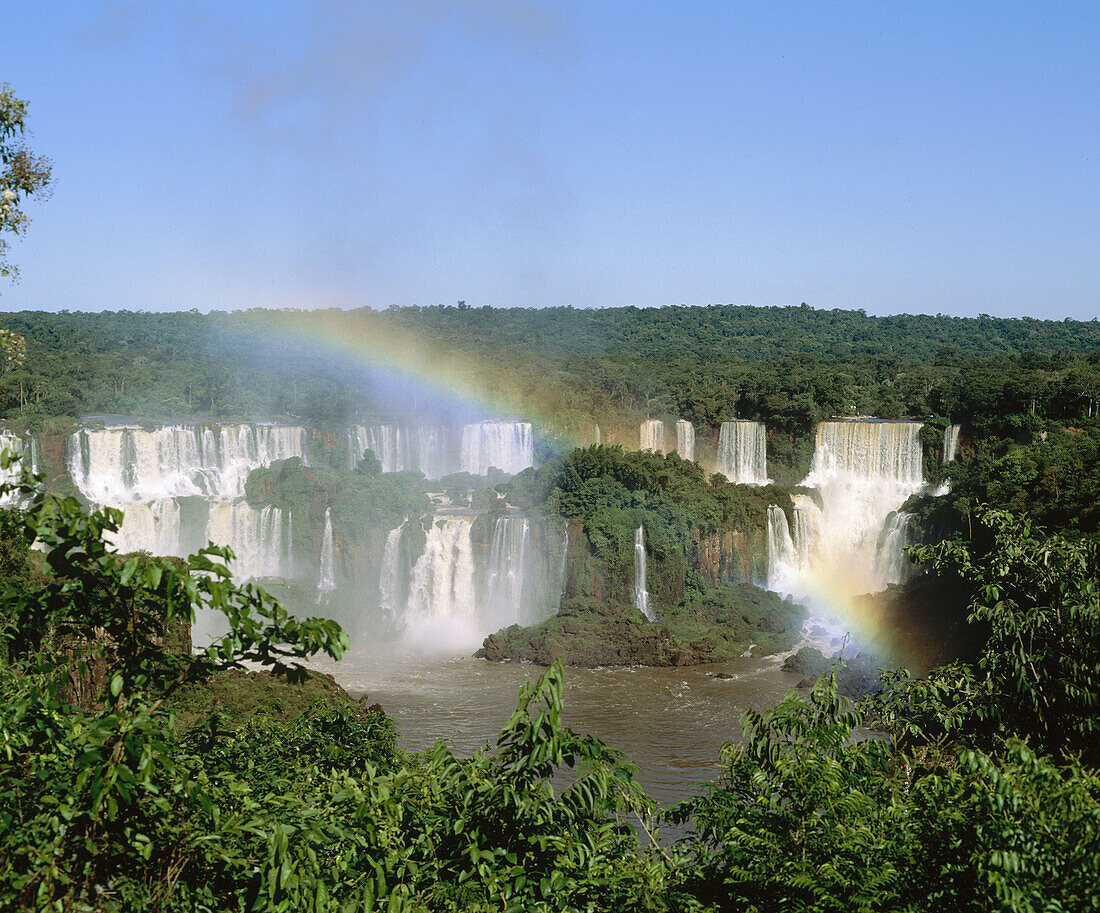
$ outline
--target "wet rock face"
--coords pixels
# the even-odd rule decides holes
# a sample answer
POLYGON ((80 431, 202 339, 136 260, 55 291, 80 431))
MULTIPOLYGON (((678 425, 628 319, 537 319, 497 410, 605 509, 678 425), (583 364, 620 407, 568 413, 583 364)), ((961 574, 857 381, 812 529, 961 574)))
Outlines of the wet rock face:
MULTIPOLYGON (((882 689, 878 678, 879 658, 862 652, 852 659, 845 659, 843 665, 836 664, 839 693, 856 701, 882 689)), ((798 688, 809 688, 838 661, 839 656, 826 657, 821 651, 811 647, 804 647, 784 660, 783 670, 803 676, 798 688)))

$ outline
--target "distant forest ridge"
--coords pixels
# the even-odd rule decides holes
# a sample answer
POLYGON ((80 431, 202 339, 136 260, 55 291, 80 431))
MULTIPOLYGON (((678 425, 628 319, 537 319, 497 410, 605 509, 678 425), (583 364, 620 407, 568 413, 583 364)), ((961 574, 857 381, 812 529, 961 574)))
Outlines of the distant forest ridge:
POLYGON ((556 356, 610 355, 637 358, 718 358, 748 362, 772 360, 800 353, 822 358, 858 355, 897 355, 929 362, 946 348, 963 357, 985 357, 1036 352, 1089 352, 1100 348, 1100 321, 1048 320, 983 316, 972 318, 937 315, 871 316, 860 310, 816 310, 806 305, 761 307, 736 305, 593 308, 474 308, 461 303, 457 306, 393 307, 378 311, 367 308, 346 311, 264 310, 221 312, 19 312, 2 316, 3 325, 27 337, 28 343, 52 347, 64 345, 86 352, 141 347, 157 350, 177 343, 191 349, 208 331, 219 335, 264 332, 274 318, 284 325, 335 315, 354 326, 402 329, 428 337, 440 345, 457 344, 461 348, 497 347, 556 356))
POLYGON ((859 311, 735 306, 589 309, 474 308, 458 306, 406 307, 381 310, 253 310, 234 312, 22 312, 2 316, 0 325, 26 337, 25 363, 6 363, 0 379, 0 420, 41 430, 61 416, 122 415, 175 419, 190 417, 267 418, 293 416, 318 427, 336 427, 363 415, 404 415, 474 421, 479 415, 524 416, 573 440, 588 440, 596 427, 629 444, 644 417, 682 418, 706 428, 734 418, 759 419, 773 432, 804 438, 817 422, 832 416, 870 414, 885 418, 940 416, 954 421, 1075 420, 1094 416, 1100 391, 1100 321, 904 315, 873 318, 859 311))

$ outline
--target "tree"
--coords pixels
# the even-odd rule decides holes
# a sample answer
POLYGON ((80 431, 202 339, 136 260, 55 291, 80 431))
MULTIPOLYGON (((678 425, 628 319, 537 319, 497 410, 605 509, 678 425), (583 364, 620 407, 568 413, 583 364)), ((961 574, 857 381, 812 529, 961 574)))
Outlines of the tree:
POLYGON ((4 83, 0 85, 0 276, 18 277, 18 269, 6 260, 7 243, 1 233, 22 234, 30 220, 20 207, 24 198, 36 197, 41 198, 47 196, 50 186, 52 165, 51 161, 30 151, 23 141, 26 130, 27 103, 14 95, 9 84, 4 83))
POLYGON ((1025 517, 981 506, 974 514, 982 528, 978 538, 990 540, 987 550, 955 540, 914 548, 914 557, 941 573, 953 573, 974 585, 970 620, 988 627, 989 635, 980 660, 976 686, 968 686, 967 703, 978 718, 969 728, 989 731, 994 736, 1026 735, 1036 747, 1056 755, 1080 753, 1091 764, 1100 760, 1100 621, 1100 551, 1094 539, 1047 534, 1025 517))
MULTIPOLYGON (((48 159, 36 155, 27 149, 22 139, 26 131, 25 122, 27 103, 15 97, 9 85, 3 82, 0 86, 0 277, 18 278, 18 269, 6 259, 7 244, 2 234, 6 231, 21 235, 30 221, 19 205, 23 198, 34 196, 43 197, 48 194, 52 165, 48 159)), ((20 335, 5 328, 0 328, 0 371, 6 373, 25 362, 25 339, 20 335)))

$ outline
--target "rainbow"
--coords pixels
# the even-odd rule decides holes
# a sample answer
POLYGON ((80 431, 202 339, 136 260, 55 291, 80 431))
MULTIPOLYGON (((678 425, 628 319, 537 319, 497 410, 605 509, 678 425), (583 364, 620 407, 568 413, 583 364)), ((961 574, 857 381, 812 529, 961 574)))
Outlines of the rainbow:
MULTIPOLYGON (((563 421, 563 413, 569 414, 541 368, 529 374, 506 374, 506 367, 486 357, 457 352, 400 323, 400 319, 383 311, 308 310, 248 311, 247 332, 259 328, 266 344, 304 350, 320 359, 344 361, 349 369, 361 368, 382 369, 398 384, 436 394, 443 400, 456 400, 487 418, 523 418, 567 447, 586 444, 583 421, 592 417, 563 421)), ((859 641, 886 655, 907 658, 915 656, 898 631, 896 623, 869 599, 858 597, 849 578, 837 579, 835 574, 806 573, 800 581, 801 600, 841 620, 859 641)))
POLYGON ((546 383, 546 372, 504 376, 505 367, 486 358, 456 352, 387 317, 386 312, 366 311, 253 311, 247 315, 257 322, 268 342, 292 348, 303 347, 326 359, 341 359, 351 368, 382 369, 397 382, 438 395, 442 399, 456 400, 487 418, 521 418, 534 424, 540 431, 573 446, 585 443, 583 424, 592 417, 568 414, 559 389, 546 383))

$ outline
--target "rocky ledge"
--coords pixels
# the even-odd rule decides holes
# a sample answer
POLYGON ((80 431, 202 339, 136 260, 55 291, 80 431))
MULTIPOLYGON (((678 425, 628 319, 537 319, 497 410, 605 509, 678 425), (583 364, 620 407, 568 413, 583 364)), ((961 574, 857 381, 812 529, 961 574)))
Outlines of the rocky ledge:
POLYGON ((678 666, 727 661, 751 649, 754 656, 791 649, 804 614, 802 607, 749 584, 722 586, 696 600, 664 611, 656 622, 650 622, 632 605, 584 597, 566 600, 558 614, 538 625, 527 627, 514 625, 490 635, 476 655, 494 661, 525 660, 547 665, 559 657, 568 665, 586 667, 617 665, 678 666))

